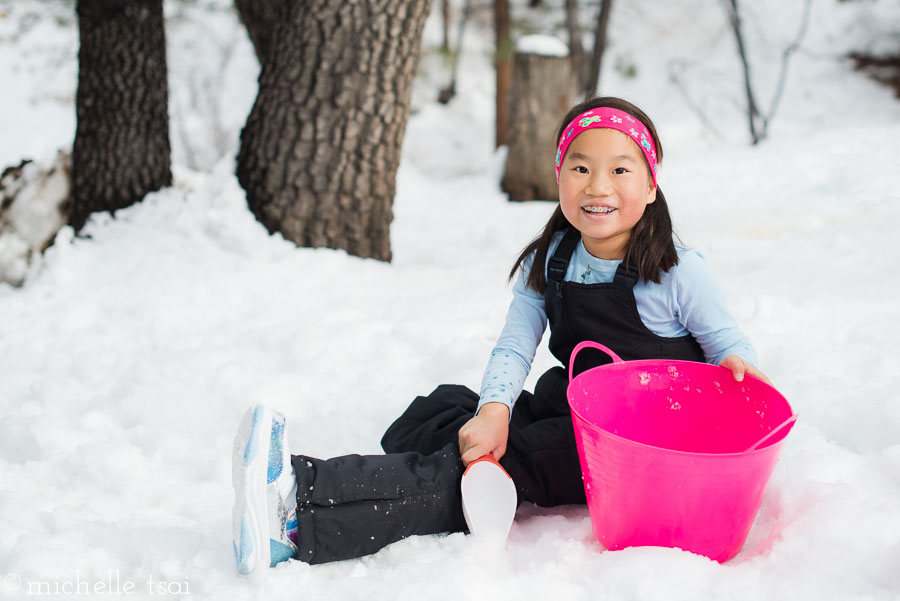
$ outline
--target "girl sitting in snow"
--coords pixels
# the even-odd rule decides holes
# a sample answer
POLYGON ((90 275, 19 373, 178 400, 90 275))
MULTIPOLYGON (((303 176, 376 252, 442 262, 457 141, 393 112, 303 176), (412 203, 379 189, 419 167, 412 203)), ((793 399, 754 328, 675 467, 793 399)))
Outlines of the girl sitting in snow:
MULTIPOLYGON (((715 278, 699 253, 675 243, 666 201, 656 179, 662 149, 652 122, 639 108, 619 98, 601 97, 571 108, 560 127, 556 163, 560 202, 541 234, 521 252, 509 276, 516 279, 506 323, 488 362, 479 395, 463 386, 441 385, 427 397, 418 397, 382 437, 383 456, 351 455, 324 460, 289 453, 283 415, 262 405, 248 409, 235 437, 233 473, 236 496, 233 517, 234 552, 240 573, 294 558, 313 564, 364 556, 409 536, 467 530, 461 505, 460 480, 465 465, 491 452, 513 479, 519 499, 543 506, 586 503, 566 391, 568 376, 564 367, 554 367, 540 377, 533 394, 521 390, 547 323, 550 327, 549 350, 565 367, 575 346, 584 339, 603 343, 625 360, 660 358, 710 362, 728 367, 739 381, 746 373, 767 380, 755 366, 755 351, 730 314, 715 278)), ((576 373, 610 361, 608 355, 586 351, 576 357, 576 373)))

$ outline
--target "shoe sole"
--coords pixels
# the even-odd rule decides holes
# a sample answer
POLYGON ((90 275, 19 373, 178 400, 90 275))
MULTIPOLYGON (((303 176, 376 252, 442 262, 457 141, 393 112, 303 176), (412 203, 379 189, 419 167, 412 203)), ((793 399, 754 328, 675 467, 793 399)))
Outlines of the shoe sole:
POLYGON ((508 473, 490 457, 486 456, 470 463, 461 480, 461 490, 463 514, 471 535, 493 539, 500 542, 505 541, 511 528, 517 508, 517 493, 515 485, 508 473))
POLYGON ((269 408, 259 405, 248 410, 242 421, 235 438, 233 453, 233 484, 235 495, 233 514, 233 550, 238 571, 243 574, 250 574, 260 565, 268 567, 270 562, 270 550, 266 496, 267 492, 267 473, 273 414, 269 408))

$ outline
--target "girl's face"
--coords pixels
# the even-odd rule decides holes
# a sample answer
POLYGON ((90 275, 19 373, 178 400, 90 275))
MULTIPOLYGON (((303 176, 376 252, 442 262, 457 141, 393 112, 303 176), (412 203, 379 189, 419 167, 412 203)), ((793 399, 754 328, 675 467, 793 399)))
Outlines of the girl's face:
POLYGON ((571 142, 560 169, 559 188, 560 205, 563 213, 571 225, 581 232, 585 247, 595 257, 609 260, 622 259, 633 228, 643 214, 646 206, 655 201, 656 189, 640 147, 626 134, 612 129, 598 128, 584 131, 571 142))

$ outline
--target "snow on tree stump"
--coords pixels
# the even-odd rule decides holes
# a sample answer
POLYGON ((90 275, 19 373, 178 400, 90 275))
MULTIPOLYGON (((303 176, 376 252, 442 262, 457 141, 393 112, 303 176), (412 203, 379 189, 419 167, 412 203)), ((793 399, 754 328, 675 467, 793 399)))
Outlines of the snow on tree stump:
POLYGON ((567 46, 558 39, 548 36, 533 35, 520 38, 514 58, 512 81, 509 95, 508 152, 505 169, 501 184, 503 190, 515 201, 538 200, 556 200, 558 196, 554 164, 557 128, 561 119, 575 102, 578 95, 578 84, 569 59, 567 46))

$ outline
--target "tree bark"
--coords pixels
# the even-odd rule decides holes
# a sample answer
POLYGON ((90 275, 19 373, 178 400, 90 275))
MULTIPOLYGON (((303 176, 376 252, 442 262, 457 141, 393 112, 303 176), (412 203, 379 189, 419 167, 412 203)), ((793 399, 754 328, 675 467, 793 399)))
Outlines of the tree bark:
POLYGON ((514 51, 510 33, 511 28, 509 0, 494 0, 494 16, 496 40, 495 53, 496 85, 496 135, 495 142, 497 147, 507 144, 508 134, 509 91, 512 69, 512 58, 514 51))
POLYGON ((299 246, 341 248, 355 255, 389 261, 391 257, 389 230, 401 144, 409 111, 410 88, 419 56, 422 31, 429 4, 428 0, 300 0, 290 3, 288 11, 272 32, 274 46, 262 62, 258 96, 241 135, 237 173, 252 212, 270 232, 279 232, 299 246))
POLYGON ((79 0, 77 5, 80 39, 78 85, 76 99, 77 124, 73 149, 72 196, 67 210, 69 222, 77 230, 83 226, 92 211, 112 211, 129 206, 150 192, 171 184, 169 132, 168 127, 166 61, 162 0, 79 0))
POLYGON ((578 80, 567 57, 552 57, 520 52, 515 54, 511 89, 510 122, 507 163, 501 185, 508 194, 510 200, 556 200, 558 194, 555 176, 554 160, 556 148, 556 131, 559 121, 573 104, 579 93, 578 80))
POLYGON ((602 0, 601 8, 599 13, 595 31, 595 40, 589 74, 584 90, 585 99, 589 99, 597 94, 599 83, 599 79, 603 56, 606 44, 606 34, 613 1, 614 0, 602 0))
POLYGON ((441 0, 442 26, 442 51, 449 54, 450 48, 450 40, 449 42, 450 31, 451 11, 450 0, 441 0))
POLYGON ((586 80, 587 68, 582 40, 582 32, 579 13, 578 0, 565 0, 566 17, 566 21, 569 38, 569 45, 570 57, 573 71, 578 79, 580 87, 585 88, 587 84, 586 80))
POLYGON ((272 46, 274 30, 280 19, 285 16, 289 0, 235 0, 235 6, 240 17, 246 28, 257 55, 258 59, 261 64, 272 46))

